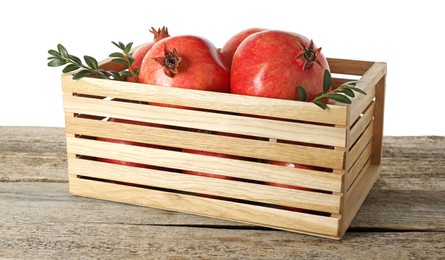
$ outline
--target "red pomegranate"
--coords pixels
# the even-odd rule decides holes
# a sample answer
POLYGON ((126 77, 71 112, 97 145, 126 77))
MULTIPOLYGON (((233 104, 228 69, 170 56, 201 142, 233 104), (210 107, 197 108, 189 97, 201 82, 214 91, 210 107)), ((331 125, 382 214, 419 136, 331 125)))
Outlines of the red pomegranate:
MULTIPOLYGON (((135 70, 136 69, 140 70, 141 64, 143 59, 146 54, 152 47, 156 42, 169 36, 167 27, 163 26, 165 27, 160 28, 159 27, 157 31, 155 28, 151 27, 150 31, 154 36, 153 41, 149 42, 146 43, 137 48, 135 52, 131 55, 134 59, 132 66, 135 70)), ((134 82, 133 78, 128 77, 127 81, 128 81, 134 82)), ((136 82, 139 82, 139 76, 136 77, 136 82)))
POLYGON ((222 56, 218 49, 209 40, 199 37, 186 35, 180 36, 168 37, 156 43, 145 56, 142 62, 139 79, 143 83, 182 88, 222 92, 229 92, 230 76, 229 71, 223 61, 222 56))
POLYGON ((329 69, 328 62, 321 52, 321 48, 316 48, 313 42, 304 36, 296 33, 274 30, 269 30, 258 32, 248 37, 240 44, 233 57, 231 71, 231 92, 237 94, 294 100, 299 100, 298 90, 298 86, 304 87, 307 93, 307 97, 306 101, 312 101, 317 94, 323 90, 323 79, 324 71, 329 69))
POLYGON ((250 28, 245 30, 244 30, 236 34, 229 39, 221 49, 221 52, 223 56, 223 58, 229 69, 231 68, 232 60, 233 57, 236 50, 243 40, 249 36, 255 33, 266 30, 267 29, 259 28, 250 28))

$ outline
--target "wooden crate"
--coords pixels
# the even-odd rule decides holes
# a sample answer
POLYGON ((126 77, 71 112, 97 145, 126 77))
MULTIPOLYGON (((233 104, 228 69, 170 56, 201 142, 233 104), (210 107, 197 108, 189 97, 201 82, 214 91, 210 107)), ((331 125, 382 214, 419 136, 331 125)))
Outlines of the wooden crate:
MULTIPOLYGON (((329 59, 334 85, 347 81, 353 76, 360 79, 359 87, 366 91, 367 95, 357 94, 351 105, 330 105, 326 111, 311 103, 226 94, 89 78, 73 80, 70 74, 62 74, 66 128, 70 192, 75 195, 146 206, 212 217, 331 238, 341 239, 379 175, 381 166, 384 98, 386 71, 386 63, 335 59, 329 59), (293 168, 270 164, 265 161, 281 161, 316 166, 317 170, 293 168), (184 152, 180 149, 201 150, 232 155, 228 158, 184 152), (140 164, 136 166, 109 163, 97 158, 114 159, 140 164), (186 174, 187 171, 210 173, 223 178, 186 174), (298 186, 306 189, 296 189, 267 185, 271 183, 298 186), (140 122, 135 124, 122 121, 110 121, 109 117, 140 122), (103 138, 117 139, 127 141, 123 143, 110 142, 103 138), (176 105, 172 107, 147 104, 149 102, 176 105)), ((102 67, 115 66, 108 61, 104 61, 102 67)))

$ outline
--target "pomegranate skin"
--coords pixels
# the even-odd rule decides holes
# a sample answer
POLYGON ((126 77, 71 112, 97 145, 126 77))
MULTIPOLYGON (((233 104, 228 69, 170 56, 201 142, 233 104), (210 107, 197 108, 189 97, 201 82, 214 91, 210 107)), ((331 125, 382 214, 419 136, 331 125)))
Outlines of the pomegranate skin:
POLYGON ((224 61, 229 69, 231 68, 232 60, 235 52, 238 47, 244 39, 253 34, 259 32, 264 31, 267 29, 259 28, 250 28, 245 30, 244 30, 232 36, 225 44, 221 49, 221 52, 223 56, 224 61))
POLYGON ((148 52, 143 59, 140 71, 140 82, 148 84, 191 89, 221 92, 229 92, 230 76, 229 70, 223 61, 221 53, 211 42, 204 38, 189 35, 183 36, 175 36, 166 38, 156 43, 148 52), (178 62, 174 65, 173 72, 167 73, 165 68, 159 61, 167 57, 167 52, 170 56, 176 55, 178 62))
MULTIPOLYGON (((132 68, 140 70, 141 65, 142 61, 146 54, 152 47, 156 42, 163 39, 167 37, 169 37, 168 30, 166 27, 160 28, 156 30, 152 27, 151 26, 150 32, 154 35, 153 40, 142 45, 138 47, 132 55, 134 59, 133 63, 132 64, 132 68)), ((135 81, 133 78, 129 77, 126 81, 134 82, 135 81)), ((139 82, 139 75, 136 76, 136 81, 137 82, 139 82)))
POLYGON ((324 70, 329 70, 329 66, 326 59, 323 54, 316 50, 316 61, 308 65, 302 54, 305 49, 311 46, 311 41, 304 36, 296 33, 274 30, 269 30, 256 33, 248 37, 240 44, 235 53, 232 61, 231 74, 231 92, 237 94, 283 99, 295 100, 299 100, 298 90, 298 86, 304 87, 307 93, 307 97, 306 101, 310 101, 314 99, 317 93, 322 92, 324 70))

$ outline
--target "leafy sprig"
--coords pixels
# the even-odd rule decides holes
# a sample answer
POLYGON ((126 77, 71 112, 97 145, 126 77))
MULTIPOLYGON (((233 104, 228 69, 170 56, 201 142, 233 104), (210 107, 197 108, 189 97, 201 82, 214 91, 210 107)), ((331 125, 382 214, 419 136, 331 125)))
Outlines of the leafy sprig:
POLYGON ((111 53, 108 57, 113 57, 112 61, 125 65, 129 68, 127 70, 120 72, 121 76, 130 77, 136 80, 138 73, 139 75, 139 71, 137 68, 133 68, 132 65, 134 61, 134 57, 133 57, 129 54, 131 50, 132 46, 133 43, 131 42, 126 45, 121 42, 117 43, 113 41, 112 43, 117 47, 122 50, 122 53, 118 52, 111 53))
POLYGON ((65 66, 62 72, 66 73, 80 70, 73 75, 73 79, 79 79, 85 77, 93 77, 112 80, 121 80, 127 77, 136 78, 139 72, 138 70, 132 67, 134 59, 129 53, 132 46, 132 41, 126 45, 121 42, 118 43, 112 42, 117 47, 122 50, 122 53, 116 51, 108 56, 113 57, 112 61, 126 65, 129 69, 123 71, 105 70, 100 68, 96 59, 90 56, 86 55, 83 56, 85 64, 83 63, 81 59, 76 56, 69 54, 65 47, 59 43, 57 46, 57 50, 49 50, 48 52, 51 56, 47 58, 49 59, 48 66, 53 67, 65 66))
MULTIPOLYGON (((359 81, 352 81, 346 82, 334 89, 330 90, 332 83, 332 78, 330 72, 327 70, 325 70, 323 80, 323 91, 316 95, 312 102, 323 109, 327 109, 326 99, 330 99, 342 103, 351 104, 351 98, 355 97, 355 91, 366 96, 366 92, 356 86, 359 81)), ((302 86, 298 86, 299 98, 300 101, 306 101, 307 97, 307 92, 302 86)))

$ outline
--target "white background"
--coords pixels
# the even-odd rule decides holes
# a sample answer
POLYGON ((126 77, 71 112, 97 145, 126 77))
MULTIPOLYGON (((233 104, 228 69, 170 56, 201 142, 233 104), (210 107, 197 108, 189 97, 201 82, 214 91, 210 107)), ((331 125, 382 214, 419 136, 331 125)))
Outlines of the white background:
POLYGON ((0 125, 49 126, 64 127, 64 121, 60 76, 62 68, 47 68, 47 49, 55 49, 58 43, 62 43, 75 56, 91 55, 101 60, 116 50, 111 41, 133 42, 136 46, 153 38, 147 30, 151 27, 168 26, 171 35, 192 34, 205 37, 220 47, 235 33, 250 27, 260 27, 297 32, 313 39, 316 44, 323 47, 324 54, 329 57, 388 62, 388 70, 384 135, 445 135, 443 102, 445 83, 443 62, 445 58, 444 15, 439 1, 286 1, 277 0, 271 1, 196 1, 192 0, 182 1, 173 0, 167 1, 46 1, 16 0, 4 2, 0 5, 1 51, 0 74, 0 125))

